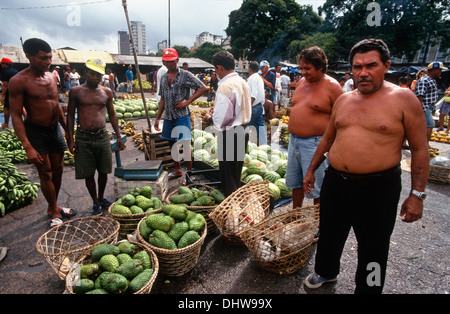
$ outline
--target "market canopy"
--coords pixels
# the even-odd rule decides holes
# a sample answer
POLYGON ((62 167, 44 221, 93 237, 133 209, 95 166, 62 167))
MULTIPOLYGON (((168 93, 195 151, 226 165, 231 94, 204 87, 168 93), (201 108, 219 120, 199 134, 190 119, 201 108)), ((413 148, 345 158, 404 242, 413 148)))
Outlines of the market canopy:
MULTIPOLYGON (((180 68, 184 62, 188 62, 189 68, 201 69, 210 68, 215 68, 212 64, 197 58, 179 58, 178 66, 179 64, 180 68)), ((149 66, 160 67, 163 65, 161 56, 137 56, 137 61, 140 66, 149 66)), ((134 56, 130 55, 125 55, 113 54, 114 58, 118 64, 125 65, 134 65, 135 63, 134 56)))
MULTIPOLYGON (((4 58, 8 58, 12 60, 13 64, 29 64, 29 61, 24 52, 22 48, 18 47, 6 46, 1 46, 0 44, 0 59, 4 58)), ((57 50, 53 50, 52 65, 56 65, 63 66, 69 65, 67 63, 60 59, 56 51, 57 50)))
POLYGON ((79 50, 63 49, 57 49, 56 51, 59 57, 64 61, 70 64, 79 63, 84 64, 88 59, 93 58, 102 60, 106 64, 115 64, 116 62, 113 56, 109 52, 101 51, 96 51, 92 50, 88 51, 79 50))

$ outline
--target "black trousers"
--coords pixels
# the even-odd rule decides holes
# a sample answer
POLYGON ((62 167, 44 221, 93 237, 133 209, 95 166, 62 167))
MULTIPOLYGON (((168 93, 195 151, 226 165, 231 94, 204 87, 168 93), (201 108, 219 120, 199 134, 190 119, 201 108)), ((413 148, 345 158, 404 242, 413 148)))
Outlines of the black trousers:
POLYGON ((315 267, 316 274, 326 277, 336 277, 339 273, 341 255, 350 230, 353 227, 358 245, 358 262, 355 280, 356 286, 355 293, 381 293, 384 286, 390 239, 395 223, 398 203, 401 190, 401 169, 396 167, 380 173, 364 175, 354 175, 341 173, 330 167, 326 171, 320 195, 321 202, 320 207, 320 235, 317 248, 315 267))
POLYGON ((249 138, 249 135, 247 127, 240 126, 236 126, 227 131, 223 131, 218 134, 218 150, 219 170, 220 178, 225 197, 229 196, 235 191, 241 187, 241 174, 246 150, 249 138))

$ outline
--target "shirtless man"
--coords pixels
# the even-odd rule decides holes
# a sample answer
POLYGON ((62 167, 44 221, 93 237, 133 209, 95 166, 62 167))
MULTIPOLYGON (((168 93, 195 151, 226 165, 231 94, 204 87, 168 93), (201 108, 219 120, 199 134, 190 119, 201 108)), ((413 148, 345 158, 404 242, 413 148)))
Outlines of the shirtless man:
POLYGON ((384 77, 390 67, 390 57, 388 48, 382 40, 368 39, 357 43, 350 52, 350 56, 356 89, 339 97, 334 106, 329 125, 318 147, 304 180, 305 193, 309 193, 313 190, 314 172, 325 159, 324 154, 329 152, 329 166, 324 179, 321 193, 320 224, 321 234, 318 243, 315 266, 315 272, 306 278, 305 285, 310 288, 318 288, 325 282, 336 281, 339 271, 340 257, 350 229, 354 230, 358 244, 358 262, 355 293, 381 293, 383 288, 391 234, 395 224, 397 208, 401 190, 401 172, 399 165, 402 155, 401 151, 404 138, 408 140, 412 154, 411 171, 411 192, 402 205, 400 214, 405 222, 414 222, 422 217, 424 192, 428 175, 428 149, 425 129, 426 125, 421 105, 413 92, 385 81, 384 77), (378 271, 376 281, 370 276, 375 266, 378 271))
MULTIPOLYGON (((327 58, 323 50, 318 47, 311 47, 302 51, 298 56, 298 63, 302 70, 303 77, 298 83, 292 98, 293 107, 290 116, 288 127, 290 138, 288 150, 288 160, 286 176, 286 183, 287 187, 292 188, 293 204, 293 208, 301 207, 305 196, 302 182, 317 147, 327 127, 330 117, 333 104, 335 101, 343 92, 341 87, 337 81, 326 74, 327 66, 327 58)), ((316 172, 317 179, 314 192, 306 196, 314 199, 314 204, 320 204, 320 188, 327 164, 323 164, 316 172)))
POLYGON ((9 85, 11 116, 14 129, 24 148, 29 162, 36 165, 39 174, 42 192, 48 204, 47 213, 52 219, 50 226, 53 227, 62 224, 61 217, 73 217, 76 213, 73 209, 63 208, 57 205, 57 200, 61 184, 64 152, 67 148, 64 138, 60 129, 60 124, 67 131, 64 114, 58 100, 58 94, 56 78, 49 70, 52 58, 52 51, 48 43, 40 39, 32 38, 24 42, 23 49, 31 64, 12 78, 9 85), (23 108, 28 114, 23 122, 23 108))
POLYGON ((75 156, 75 173, 76 179, 85 179, 85 183, 89 193, 93 201, 93 215, 101 215, 103 208, 107 208, 111 203, 103 197, 107 181, 107 175, 112 172, 112 153, 109 132, 106 128, 106 120, 105 116, 107 111, 111 124, 117 137, 117 144, 119 150, 123 148, 117 117, 112 102, 113 94, 110 88, 99 85, 105 72, 105 65, 100 59, 89 59, 86 63, 86 82, 80 86, 71 88, 69 93, 68 114, 67 122, 68 126, 68 145, 70 150, 75 156), (73 138, 75 117, 75 110, 78 114, 77 119, 79 123, 76 132, 76 138, 75 143, 73 138), (98 194, 94 176, 97 169, 98 175, 98 194))

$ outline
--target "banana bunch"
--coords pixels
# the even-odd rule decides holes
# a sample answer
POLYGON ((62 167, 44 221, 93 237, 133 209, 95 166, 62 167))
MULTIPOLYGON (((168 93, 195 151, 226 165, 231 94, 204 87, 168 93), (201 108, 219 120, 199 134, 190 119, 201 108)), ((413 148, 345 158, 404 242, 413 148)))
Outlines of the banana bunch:
POLYGON ((132 136, 132 140, 135 144, 135 146, 137 146, 139 150, 144 150, 143 144, 144 146, 142 135, 142 133, 139 133, 132 136))
POLYGON ((119 125, 119 127, 121 130, 121 134, 124 134, 128 136, 132 136, 135 135, 135 124, 131 121, 123 122, 123 123, 119 125))
POLYGON ((20 208, 30 203, 38 196, 38 192, 40 185, 39 183, 32 183, 29 181, 26 173, 18 171, 17 166, 16 168, 9 158, 0 158, 0 215, 3 216, 7 211, 20 208))
POLYGON ((13 163, 19 163, 27 161, 26 153, 23 148, 22 144, 16 135, 14 129, 6 129, 0 132, 0 157, 8 158, 12 160, 13 163))
POLYGON ((428 149, 430 159, 435 157, 439 155, 440 153, 439 154, 439 149, 435 148, 430 146, 428 149))
POLYGON ((75 161, 74 160, 74 155, 68 150, 67 149, 64 153, 63 161, 64 165, 74 165, 75 161))

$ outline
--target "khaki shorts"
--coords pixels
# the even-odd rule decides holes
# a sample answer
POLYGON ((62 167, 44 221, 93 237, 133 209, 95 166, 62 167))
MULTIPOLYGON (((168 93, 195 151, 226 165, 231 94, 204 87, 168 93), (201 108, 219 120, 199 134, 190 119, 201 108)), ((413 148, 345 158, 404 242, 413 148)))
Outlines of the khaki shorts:
POLYGON ((112 172, 112 152, 109 133, 106 128, 102 129, 95 133, 82 130, 78 128, 76 132, 76 137, 77 153, 75 156, 75 179, 85 179, 94 176, 96 170, 102 174, 108 174, 112 172))

